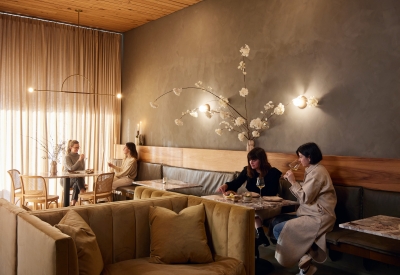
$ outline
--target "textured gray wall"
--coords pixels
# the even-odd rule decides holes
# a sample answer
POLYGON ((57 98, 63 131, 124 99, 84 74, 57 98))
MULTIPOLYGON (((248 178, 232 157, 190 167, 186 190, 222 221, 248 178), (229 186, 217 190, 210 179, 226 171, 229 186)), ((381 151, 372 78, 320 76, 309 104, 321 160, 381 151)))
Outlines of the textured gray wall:
POLYGON ((182 112, 214 98, 199 91, 185 91, 180 97, 170 94, 159 100, 160 107, 154 110, 148 103, 171 88, 191 86, 199 80, 213 88, 215 92, 229 98, 234 106, 243 109, 243 98, 237 93, 243 86, 242 73, 236 68, 241 59, 239 48, 247 43, 251 49, 247 67, 248 106, 250 119, 257 117, 267 101, 287 103, 299 94, 314 95, 320 100, 320 107, 301 110, 290 104, 283 116, 276 116, 271 121, 271 126, 255 143, 270 152, 294 152, 299 145, 308 141, 314 141, 319 144, 324 154, 393 158, 400 158, 400 105, 399 101, 400 71, 400 0, 206 0, 193 6, 125 33, 122 82, 124 98, 122 108, 122 143, 134 139, 137 122, 142 121, 147 145, 175 147, 245 150, 245 144, 239 141, 235 133, 226 133, 220 137, 213 130, 219 127, 220 118, 184 117, 184 126, 179 127, 174 124, 174 119, 179 117, 182 112))

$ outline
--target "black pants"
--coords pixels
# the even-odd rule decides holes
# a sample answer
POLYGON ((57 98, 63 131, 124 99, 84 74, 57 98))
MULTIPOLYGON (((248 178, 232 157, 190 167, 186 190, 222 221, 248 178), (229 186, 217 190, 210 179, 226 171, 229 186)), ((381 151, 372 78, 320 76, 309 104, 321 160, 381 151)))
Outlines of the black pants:
MULTIPOLYGON (((73 190, 72 196, 72 200, 78 200, 78 196, 80 192, 80 189, 85 189, 85 179, 83 178, 70 178, 70 188, 74 189, 73 190)), ((60 183, 63 188, 64 186, 64 185, 63 181, 60 182, 60 183)), ((64 190, 64 192, 69 192, 69 190, 64 190)), ((64 179, 63 180, 67 180, 65 179, 64 179)))

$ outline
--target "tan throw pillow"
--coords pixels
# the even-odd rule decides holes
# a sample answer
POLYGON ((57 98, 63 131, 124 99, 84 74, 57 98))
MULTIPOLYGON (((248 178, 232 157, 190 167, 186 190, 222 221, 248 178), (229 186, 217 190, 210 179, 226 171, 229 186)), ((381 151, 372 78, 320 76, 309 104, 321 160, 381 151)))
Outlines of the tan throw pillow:
POLYGON ((62 232, 68 235, 74 240, 77 252, 78 257, 79 269, 79 274, 100 274, 102 271, 104 266, 102 256, 94 233, 89 226, 84 220, 77 212, 73 210, 69 210, 59 223, 54 226, 62 232))
POLYGON ((178 214, 171 210, 162 207, 150 206, 149 216, 151 241, 150 252, 150 262, 155 263, 177 264, 180 263, 208 263, 213 261, 211 251, 207 243, 207 238, 204 224, 205 220, 204 204, 199 205, 188 207, 184 209, 178 214))

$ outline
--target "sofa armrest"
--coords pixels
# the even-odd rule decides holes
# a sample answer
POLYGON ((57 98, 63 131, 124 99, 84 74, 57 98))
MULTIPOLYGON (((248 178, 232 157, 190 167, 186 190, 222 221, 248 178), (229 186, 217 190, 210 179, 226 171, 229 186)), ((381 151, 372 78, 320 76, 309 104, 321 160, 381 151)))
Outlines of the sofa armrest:
POLYGON ((173 196, 185 196, 183 195, 178 193, 167 191, 160 190, 144 186, 137 186, 135 189, 134 196, 134 200, 141 199, 145 199, 158 197, 173 196))
POLYGON ((79 275, 77 252, 74 241, 68 236, 56 228, 34 216, 27 213, 22 213, 18 215, 18 226, 17 233, 18 239, 17 243, 18 251, 18 274, 30 274, 67 275, 79 275))
POLYGON ((188 196, 188 206, 196 205, 202 203, 204 204, 206 212, 206 227, 209 244, 213 252, 221 256, 234 258, 243 262, 246 270, 246 274, 255 274, 255 236, 254 221, 255 213, 254 209, 205 199, 194 196, 188 196))
POLYGON ((19 207, 11 203, 4 199, 0 199, 0 239, 0 274, 8 274, 12 275, 17 274, 17 214, 27 212, 19 207))

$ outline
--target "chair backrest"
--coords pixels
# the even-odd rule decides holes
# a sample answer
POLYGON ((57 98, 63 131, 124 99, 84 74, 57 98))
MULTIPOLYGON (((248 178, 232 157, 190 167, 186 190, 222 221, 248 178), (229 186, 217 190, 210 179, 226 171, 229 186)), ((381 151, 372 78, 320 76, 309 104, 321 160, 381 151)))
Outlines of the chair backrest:
POLYGON ((22 176, 21 174, 20 179, 21 179, 22 191, 23 196, 28 197, 32 196, 33 197, 42 196, 47 197, 47 188, 46 181, 43 177, 39 176, 22 176))
POLYGON ((114 177, 115 172, 110 172, 112 173, 105 173, 101 174, 98 176, 94 185, 94 192, 95 196, 100 194, 103 193, 111 193, 112 191, 112 185, 114 177))
POLYGON ((20 173, 19 171, 15 169, 12 169, 7 171, 9 174, 11 178, 14 191, 17 190, 21 189, 20 173))

